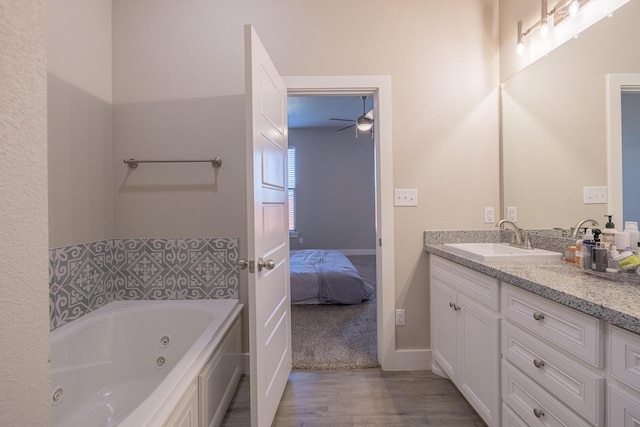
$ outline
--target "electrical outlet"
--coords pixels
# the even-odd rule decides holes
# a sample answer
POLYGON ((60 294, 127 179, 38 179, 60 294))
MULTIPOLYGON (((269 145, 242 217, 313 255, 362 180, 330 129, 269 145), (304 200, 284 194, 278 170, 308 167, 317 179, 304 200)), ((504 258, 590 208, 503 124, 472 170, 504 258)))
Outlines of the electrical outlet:
POLYGON ((405 309, 396 309, 395 312, 395 324, 398 326, 404 326, 405 324, 405 309))
POLYGON ((395 189, 394 194, 394 206, 418 206, 418 198, 417 189, 395 189))
POLYGON ((304 240, 303 237, 299 237, 298 241, 299 239, 299 244, 303 244, 304 240))
POLYGON ((485 207, 484 216, 484 223, 488 224, 489 223, 495 223, 494 207, 485 207))
POLYGON ((507 207, 507 218, 508 220, 513 222, 517 222, 517 207, 507 207))

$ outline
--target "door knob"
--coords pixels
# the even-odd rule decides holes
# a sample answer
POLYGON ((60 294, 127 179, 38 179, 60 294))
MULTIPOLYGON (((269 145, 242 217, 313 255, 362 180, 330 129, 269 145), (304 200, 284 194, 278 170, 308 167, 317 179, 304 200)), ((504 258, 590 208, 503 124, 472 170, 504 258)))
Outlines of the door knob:
POLYGON ((258 271, 262 271, 262 268, 266 268, 268 270, 273 270, 275 266, 275 262, 271 259, 266 260, 266 261, 261 258, 260 258, 257 263, 258 271))
POLYGON ((237 263, 237 267, 238 266, 240 270, 244 270, 249 266, 249 262, 245 259, 239 259, 237 263))

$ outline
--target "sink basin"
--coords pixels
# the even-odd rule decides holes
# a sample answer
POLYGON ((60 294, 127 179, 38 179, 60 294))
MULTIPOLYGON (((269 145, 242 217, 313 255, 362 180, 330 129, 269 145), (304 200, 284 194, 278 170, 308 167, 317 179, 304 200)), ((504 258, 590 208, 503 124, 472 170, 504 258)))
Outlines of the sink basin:
POLYGON ((454 243, 444 245, 447 249, 464 256, 481 261, 526 261, 549 260, 558 260, 562 258, 561 253, 538 249, 529 250, 511 246, 505 243, 454 243))

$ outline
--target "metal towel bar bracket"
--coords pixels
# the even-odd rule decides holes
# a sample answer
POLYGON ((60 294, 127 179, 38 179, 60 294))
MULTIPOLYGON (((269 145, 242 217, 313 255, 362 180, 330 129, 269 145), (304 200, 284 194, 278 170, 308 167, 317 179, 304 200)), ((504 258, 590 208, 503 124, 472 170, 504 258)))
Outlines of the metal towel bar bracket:
POLYGON ((222 159, 219 157, 215 157, 211 159, 199 160, 140 160, 132 158, 124 160, 124 163, 128 165, 129 168, 133 169, 137 168, 140 163, 205 163, 211 163, 212 167, 218 168, 222 166, 222 159))

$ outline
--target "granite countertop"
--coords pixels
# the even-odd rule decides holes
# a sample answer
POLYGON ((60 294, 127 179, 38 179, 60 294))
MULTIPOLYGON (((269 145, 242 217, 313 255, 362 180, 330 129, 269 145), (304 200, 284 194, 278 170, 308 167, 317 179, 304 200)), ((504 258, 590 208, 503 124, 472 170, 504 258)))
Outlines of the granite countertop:
POLYGON ((429 241, 425 235, 425 250, 430 253, 436 255, 531 292, 594 317, 605 320, 614 325, 635 333, 640 334, 640 283, 631 283, 614 281, 598 277, 584 272, 574 265, 561 260, 538 262, 525 262, 521 261, 501 262, 492 261, 486 262, 474 260, 450 251, 440 242, 429 241))

